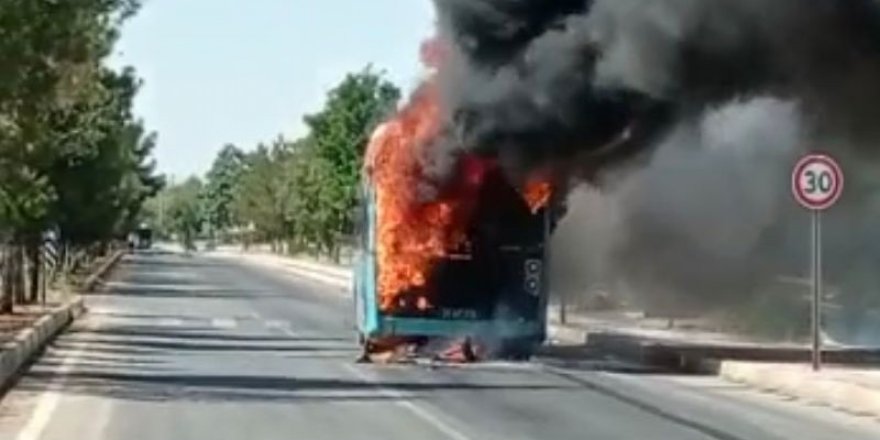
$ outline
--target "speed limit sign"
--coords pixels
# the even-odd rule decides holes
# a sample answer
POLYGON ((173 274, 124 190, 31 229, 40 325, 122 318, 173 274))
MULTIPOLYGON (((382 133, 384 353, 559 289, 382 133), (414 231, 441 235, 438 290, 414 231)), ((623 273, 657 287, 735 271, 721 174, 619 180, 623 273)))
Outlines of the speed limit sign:
POLYGON ((842 194, 844 183, 844 176, 840 166, 835 160, 826 154, 814 153, 805 156, 797 162, 792 173, 792 192, 797 202, 805 208, 811 211, 811 284, 812 288, 811 313, 811 332, 812 346, 811 350, 812 366, 814 371, 819 371, 822 363, 822 340, 821 336, 822 318, 822 242, 821 213, 835 204, 842 194))
POLYGON ((792 174, 792 190, 795 198, 800 205, 809 210, 820 211, 827 209, 836 203, 842 194, 844 183, 844 178, 841 168, 835 160, 826 154, 809 154, 801 159, 796 165, 792 174))

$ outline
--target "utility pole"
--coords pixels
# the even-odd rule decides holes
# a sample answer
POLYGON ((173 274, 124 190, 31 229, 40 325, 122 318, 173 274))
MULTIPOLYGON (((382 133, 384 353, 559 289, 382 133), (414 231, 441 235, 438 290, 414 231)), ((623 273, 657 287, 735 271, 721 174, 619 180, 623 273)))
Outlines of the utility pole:
POLYGON ((159 222, 158 226, 162 233, 166 232, 166 224, 165 219, 166 205, 167 189, 173 187, 174 185, 175 178, 173 174, 169 174, 169 184, 166 189, 160 192, 159 201, 159 222))
POLYGON ((164 226, 164 213, 165 209, 164 204, 165 206, 164 200, 167 187, 162 189, 159 193, 159 197, 158 201, 159 205, 159 213, 158 226, 161 230, 164 226))

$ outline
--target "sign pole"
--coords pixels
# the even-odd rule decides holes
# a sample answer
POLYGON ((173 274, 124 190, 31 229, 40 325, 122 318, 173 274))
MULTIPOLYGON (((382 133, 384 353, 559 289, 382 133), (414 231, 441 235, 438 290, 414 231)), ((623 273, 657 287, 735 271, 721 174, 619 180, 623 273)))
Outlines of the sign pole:
POLYGON ((812 336, 812 367, 813 371, 819 371, 822 366, 821 313, 822 307, 822 262, 821 211, 817 210, 812 210, 812 286, 812 321, 811 330, 812 336))
POLYGON ((841 196, 844 185, 844 174, 839 164, 829 154, 813 153, 804 156, 796 164, 792 173, 792 190, 795 200, 811 213, 811 318, 811 360, 813 371, 819 372, 822 367, 822 311, 823 307, 822 288, 822 249, 821 216, 823 211, 833 206, 841 196))

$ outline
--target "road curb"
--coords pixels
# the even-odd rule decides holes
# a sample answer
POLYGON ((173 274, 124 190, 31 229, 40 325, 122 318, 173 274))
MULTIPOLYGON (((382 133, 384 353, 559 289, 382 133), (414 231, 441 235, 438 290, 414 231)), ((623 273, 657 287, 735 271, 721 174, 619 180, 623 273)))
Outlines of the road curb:
POLYGON ((839 410, 860 415, 880 416, 880 389, 841 380, 840 378, 829 377, 823 373, 812 373, 807 365, 787 365, 754 363, 734 361, 721 361, 719 367, 719 376, 728 381, 747 385, 754 388, 803 400, 816 404, 824 405, 839 410))
MULTIPOLYGON (((627 331, 587 330, 586 345, 597 351, 636 363, 688 373, 719 374, 723 362, 777 363, 783 365, 790 365, 809 361, 810 352, 808 348, 802 345, 727 341, 704 341, 699 339, 673 338, 636 334, 627 331)), ((823 350, 823 357, 827 363, 842 366, 875 365, 880 361, 880 349, 849 347, 839 347, 823 350)))
POLYGON ((20 331, 14 339, 3 344, 0 353, 0 390, 5 390, 16 377, 19 372, 62 330, 75 319, 86 312, 82 297, 77 297, 42 317, 34 325, 20 331))
MULTIPOLYGON (((87 311, 82 296, 77 296, 43 316, 32 325, 20 331, 13 340, 4 343, 0 349, 0 392, 5 391, 32 360, 64 329, 87 311)), ((116 252, 93 273, 86 280, 79 292, 91 292, 99 282, 121 259, 125 252, 120 250, 116 252)))

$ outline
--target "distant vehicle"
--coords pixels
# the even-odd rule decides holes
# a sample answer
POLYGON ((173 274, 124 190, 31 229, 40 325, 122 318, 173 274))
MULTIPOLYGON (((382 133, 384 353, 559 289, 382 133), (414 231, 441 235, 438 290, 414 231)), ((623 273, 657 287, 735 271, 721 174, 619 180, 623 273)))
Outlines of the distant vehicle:
MULTIPOLYGON (((380 269, 377 259, 377 218, 376 187, 366 175, 361 186, 361 199, 356 217, 357 238, 353 288, 358 336, 365 358, 385 341, 402 338, 427 341, 433 339, 463 338, 480 344, 482 338, 489 338, 495 356, 521 360, 528 359, 545 339, 547 298, 545 252, 552 220, 551 209, 545 208, 532 212, 520 193, 499 172, 487 178, 480 196, 486 203, 480 203, 469 233, 468 246, 438 262, 431 273, 428 283, 432 288, 431 308, 423 308, 410 301, 408 306, 388 311, 380 309, 377 280, 380 269)), ((403 293, 411 298, 418 297, 419 291, 403 293)))
POLYGON ((147 226, 142 225, 129 235, 129 247, 133 249, 138 249, 143 250, 151 248, 153 243, 153 230, 147 226))

